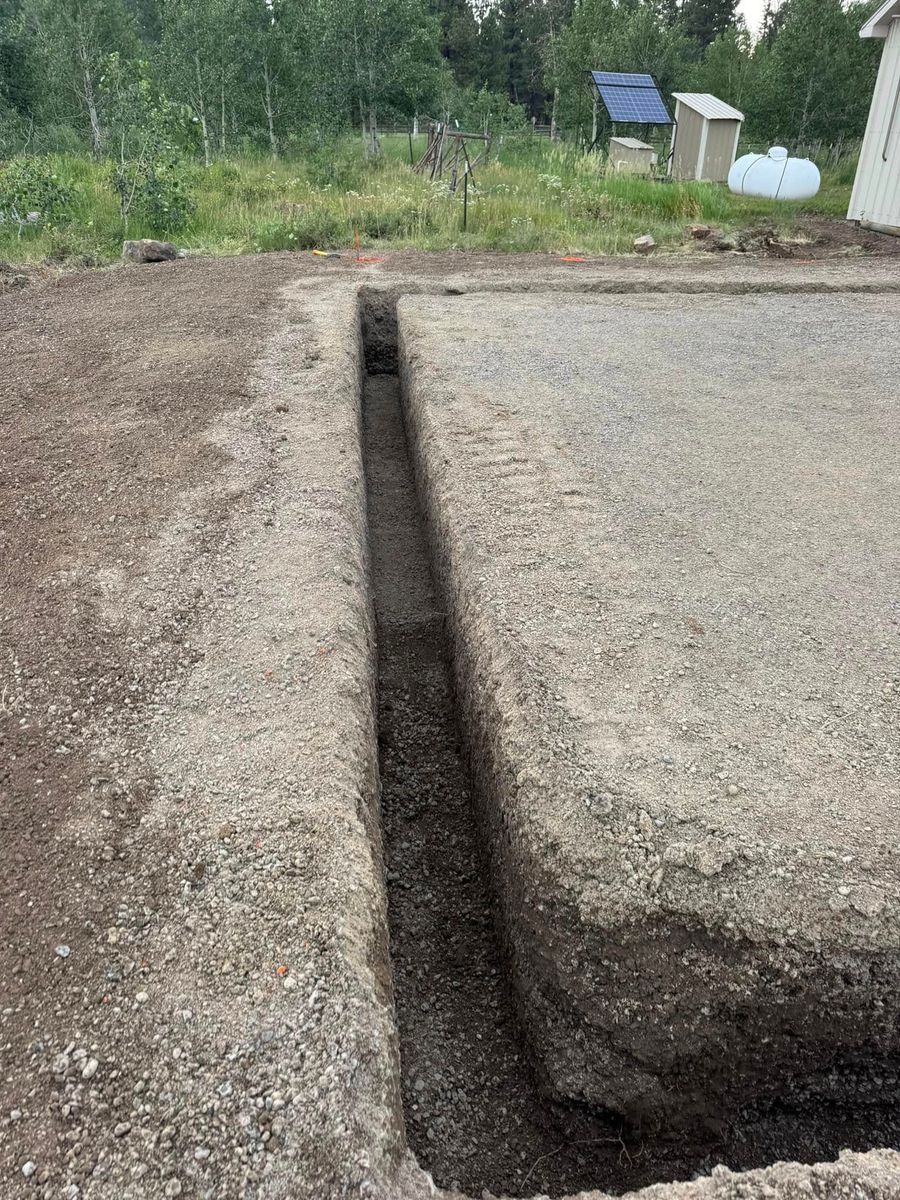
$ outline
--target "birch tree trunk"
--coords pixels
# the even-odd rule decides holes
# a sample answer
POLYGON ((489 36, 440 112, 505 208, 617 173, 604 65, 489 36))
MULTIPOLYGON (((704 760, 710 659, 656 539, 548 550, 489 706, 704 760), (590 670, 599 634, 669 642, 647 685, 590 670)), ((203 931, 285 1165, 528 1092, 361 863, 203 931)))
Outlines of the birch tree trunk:
POLYGON ((558 141, 557 116, 559 97, 559 87, 555 86, 554 91, 551 114, 550 129, 550 140, 554 143, 558 141))
POLYGON ((274 118, 272 94, 272 83, 268 55, 263 58, 264 95, 265 111, 272 158, 279 158, 279 148, 274 126, 274 118))
POLYGON ((200 120, 205 166, 210 167, 210 143, 202 81, 202 75, 200 65, 199 54, 195 49, 194 60, 198 107, 198 116, 200 120))
POLYGON ((378 136, 376 110, 373 102, 370 101, 369 108, 369 153, 371 157, 375 157, 380 153, 380 148, 378 136))
POLYGON ((82 72, 82 96, 89 119, 90 129, 91 151, 95 156, 99 154, 102 144, 102 133, 96 103, 93 82, 87 49, 83 41, 79 41, 78 54, 82 72))
POLYGON ((810 73, 809 81, 805 98, 803 111, 800 123, 798 139, 802 141, 806 136, 807 129, 810 115, 810 107, 814 86, 816 81, 814 73, 810 73))

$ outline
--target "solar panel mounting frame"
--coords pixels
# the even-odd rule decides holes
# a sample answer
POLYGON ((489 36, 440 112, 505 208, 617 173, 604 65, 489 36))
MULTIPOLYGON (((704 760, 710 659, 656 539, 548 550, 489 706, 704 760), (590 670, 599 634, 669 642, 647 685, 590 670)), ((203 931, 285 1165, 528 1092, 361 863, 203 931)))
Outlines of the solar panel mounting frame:
MULTIPOLYGON (((592 92, 602 102, 611 125, 643 125, 648 138, 651 127, 658 126, 670 127, 673 131, 672 142, 667 161, 671 163, 679 124, 670 114, 657 79, 651 72, 612 72, 588 70, 587 75, 592 92), (647 91, 659 106, 652 110, 648 103, 642 114, 631 110, 632 116, 615 116, 601 88, 614 89, 618 87, 634 92, 647 91), (665 119, 657 119, 662 115, 665 119)), ((599 130, 588 148, 588 152, 592 152, 601 138, 599 130)), ((618 108, 619 113, 628 111, 618 108)))
POLYGON ((589 74, 613 124, 633 124, 663 126, 671 126, 675 123, 665 103, 657 79, 649 73, 590 71, 589 74))

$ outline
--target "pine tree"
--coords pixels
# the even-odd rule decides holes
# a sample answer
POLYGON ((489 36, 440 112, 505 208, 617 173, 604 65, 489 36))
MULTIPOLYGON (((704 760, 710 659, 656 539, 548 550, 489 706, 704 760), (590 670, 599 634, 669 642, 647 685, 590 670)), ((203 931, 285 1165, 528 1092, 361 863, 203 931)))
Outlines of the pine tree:
POLYGON ((468 0, 438 0, 433 10, 440 24, 440 53, 450 68, 456 81, 463 86, 480 83, 478 53, 479 29, 475 14, 468 0))
POLYGON ((871 6, 854 5, 848 12, 840 0, 787 0, 781 14, 782 24, 770 45, 759 46, 759 80, 748 103, 755 128, 765 129, 767 135, 791 143, 835 139, 841 134, 860 137, 864 130, 877 70, 879 48, 858 37, 862 13, 871 11, 871 6))
POLYGON ((162 26, 159 0, 126 0, 126 7, 132 14, 137 28, 142 39, 145 43, 153 45, 160 41, 162 26))
POLYGON ((673 25, 680 19, 682 6, 681 0, 658 0, 658 10, 660 18, 667 25, 673 25))
POLYGON ((506 93, 508 89, 508 77, 503 32, 499 12, 496 6, 491 6, 483 15, 479 26, 478 49, 478 65, 479 79, 491 92, 506 93))
POLYGON ((766 0, 762 21, 761 38, 765 44, 771 45, 777 36, 784 22, 785 10, 780 0, 766 0))
POLYGON ((737 0, 684 0, 682 11, 682 23, 685 34, 702 50, 712 43, 724 31, 735 24, 737 0))
POLYGON ((19 22, 21 0, 0 0, 0 113, 4 107, 22 116, 32 115, 36 92, 36 81, 27 45, 21 33, 19 22))

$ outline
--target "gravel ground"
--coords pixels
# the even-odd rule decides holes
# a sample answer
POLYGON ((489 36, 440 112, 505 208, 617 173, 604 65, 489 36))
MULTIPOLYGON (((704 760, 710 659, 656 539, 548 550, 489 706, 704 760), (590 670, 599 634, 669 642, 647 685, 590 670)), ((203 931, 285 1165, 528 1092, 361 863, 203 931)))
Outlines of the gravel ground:
MULTIPOLYGON (((356 295, 360 283, 412 288, 556 286, 574 274, 545 255, 520 259, 394 256, 376 268, 276 255, 84 274, 18 287, 1 298, 0 635, 0 1195, 93 1198, 425 1196, 432 1186, 404 1151, 385 930, 374 749, 373 660, 358 429, 356 295)), ((889 1196, 897 1161, 872 1156, 820 1173, 822 1195, 889 1196)), ((579 286, 647 286, 656 274, 670 285, 685 277, 683 266, 593 263, 580 273, 579 286)), ((783 1167, 752 1180, 704 1185, 690 1195, 786 1195, 808 1172, 783 1167)), ((893 285, 884 263, 840 263, 816 268, 825 284, 893 285)), ((770 263, 697 265, 705 280, 785 280, 770 263)))
POLYGON ((531 1042, 556 1095, 589 1099, 648 1121, 727 1116, 735 1101, 782 1095, 821 1072, 821 1094, 859 1106, 882 1103, 895 1082, 900 886, 895 841, 900 793, 897 782, 898 372, 890 335, 900 311, 895 298, 622 298, 607 300, 484 297, 401 300, 401 353, 421 481, 454 627, 464 713, 493 828, 494 866, 531 1042), (843 1083, 831 1071, 852 1059, 843 1083))
POLYGON ((146 1197, 364 1194, 402 1152, 391 1065, 394 1055, 374 821, 375 773, 362 478, 358 441, 356 305, 352 291, 312 304, 302 288, 281 302, 271 264, 261 260, 72 279, 4 309, 4 388, 2 697, 3 707, 2 1035, 0 1167, 4 1195, 146 1197))

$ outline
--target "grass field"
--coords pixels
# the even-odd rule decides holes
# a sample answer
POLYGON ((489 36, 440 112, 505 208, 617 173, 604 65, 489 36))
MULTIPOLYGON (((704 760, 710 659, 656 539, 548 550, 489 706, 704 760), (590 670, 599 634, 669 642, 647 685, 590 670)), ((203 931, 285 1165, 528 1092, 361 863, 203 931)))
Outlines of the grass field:
MULTIPOLYGON (((215 254, 349 247, 357 226, 364 246, 607 254, 630 253, 635 238, 649 232, 664 249, 685 245, 685 226, 698 221, 728 230, 769 223, 789 235, 803 216, 845 216, 855 164, 850 160, 825 175, 820 195, 803 206, 733 197, 724 187, 708 184, 673 184, 606 174, 598 156, 586 157, 542 139, 509 139, 476 174, 477 192, 469 194, 468 229, 462 230, 462 197, 448 198, 446 183, 433 182, 411 173, 407 136, 384 137, 384 152, 378 162, 366 163, 359 140, 349 138, 300 160, 238 159, 189 168, 189 183, 196 209, 184 226, 175 230, 130 221, 129 237, 168 237, 192 251, 215 254)), ((106 164, 72 155, 55 157, 54 168, 73 194, 65 216, 52 227, 27 228, 19 237, 11 225, 0 225, 0 261, 101 264, 119 257, 124 231, 106 164)), ((413 146, 416 157, 424 150, 424 137, 413 146)))

